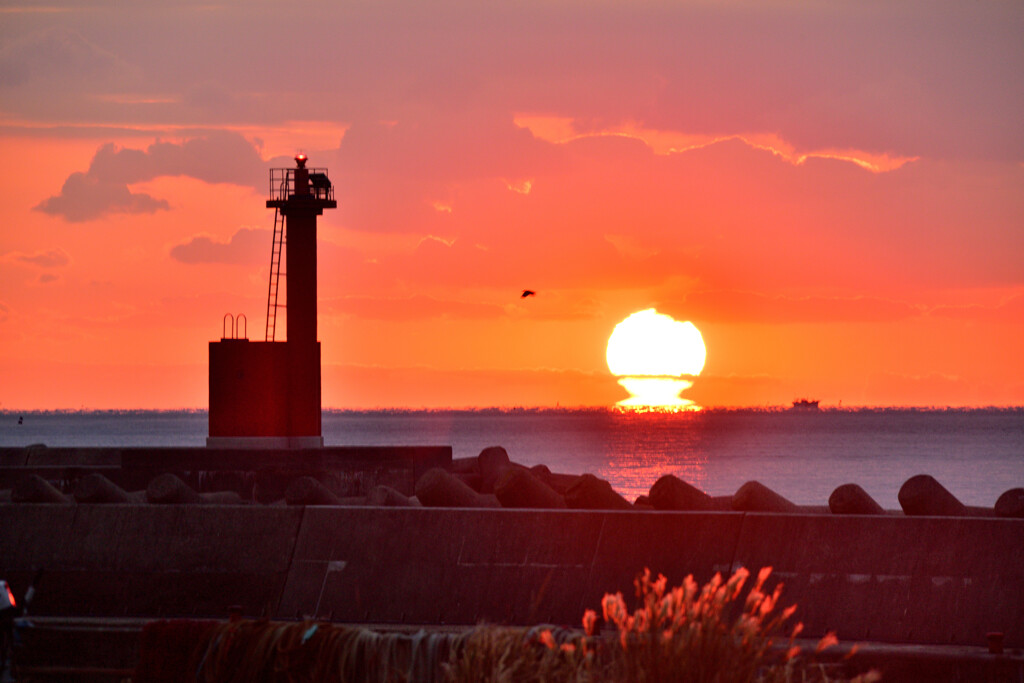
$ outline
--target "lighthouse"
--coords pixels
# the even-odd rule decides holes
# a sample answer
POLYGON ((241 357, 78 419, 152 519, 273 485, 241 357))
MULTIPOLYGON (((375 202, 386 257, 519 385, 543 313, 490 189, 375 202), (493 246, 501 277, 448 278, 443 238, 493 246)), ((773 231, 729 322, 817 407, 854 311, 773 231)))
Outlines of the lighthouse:
POLYGON ((263 341, 250 341, 243 329, 243 317, 226 316, 220 341, 209 342, 209 434, 206 445, 213 447, 246 447, 297 448, 322 446, 321 407, 320 343, 317 338, 317 266, 316 243, 317 221, 325 209, 335 209, 334 189, 324 168, 307 168, 307 156, 298 154, 295 168, 271 168, 267 207, 276 210, 268 287, 266 329, 263 341), (287 310, 286 340, 278 341, 277 313, 281 307, 287 310), (286 302, 280 302, 278 295, 281 277, 286 278, 286 302), (282 253, 286 262, 282 273, 282 253))

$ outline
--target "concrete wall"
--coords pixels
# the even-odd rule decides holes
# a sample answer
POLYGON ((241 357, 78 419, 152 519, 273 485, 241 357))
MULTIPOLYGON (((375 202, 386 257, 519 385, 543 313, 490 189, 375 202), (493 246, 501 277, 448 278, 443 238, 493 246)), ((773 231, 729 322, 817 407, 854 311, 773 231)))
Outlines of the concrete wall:
POLYGON ((253 449, 249 448, 143 447, 58 447, 0 448, 0 489, 13 487, 25 475, 38 474, 69 493, 78 478, 90 472, 99 472, 126 490, 143 490, 152 478, 166 472, 174 473, 200 491, 235 490, 244 498, 270 502, 281 498, 289 482, 299 476, 313 476, 321 480, 339 496, 363 495, 376 484, 385 484, 413 496, 415 481, 431 467, 451 467, 452 446, 334 446, 307 449, 253 449))
POLYGON ((303 512, 302 508, 239 506, 171 506, 0 504, 0 572, 13 584, 16 595, 22 595, 36 569, 44 569, 31 610, 34 614, 68 616, 161 616, 224 615, 229 605, 241 604, 248 614, 261 615, 277 604, 284 585, 303 512))
POLYGON ((243 605, 246 614, 293 618, 307 616, 353 622, 425 624, 524 623, 551 622, 577 626, 585 608, 598 609, 603 593, 621 591, 630 600, 634 575, 646 566, 677 584, 690 572, 700 581, 742 565, 754 571, 768 564, 786 585, 782 603, 799 605, 797 615, 812 636, 833 628, 843 640, 941 644, 984 645, 987 631, 1004 631, 1006 648, 1024 647, 1024 519, 860 517, 735 513, 675 513, 307 507, 208 507, 0 505, 0 570, 21 592, 35 567, 46 567, 35 611, 41 614, 70 614, 222 617, 232 603, 243 605))

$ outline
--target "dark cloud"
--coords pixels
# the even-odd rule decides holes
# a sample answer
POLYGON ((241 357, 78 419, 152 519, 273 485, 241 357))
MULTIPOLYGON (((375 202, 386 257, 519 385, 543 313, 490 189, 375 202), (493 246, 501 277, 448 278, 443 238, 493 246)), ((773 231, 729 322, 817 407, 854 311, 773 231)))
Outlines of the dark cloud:
POLYGON ((77 172, 69 176, 62 187, 60 194, 44 200, 34 208, 44 213, 61 217, 71 222, 81 222, 95 219, 111 213, 126 213, 130 214, 151 213, 169 208, 169 204, 165 200, 157 199, 145 193, 134 193, 123 183, 109 182, 85 173, 77 172))
POLYGON ((62 217, 71 222, 87 221, 112 213, 149 213, 169 209, 168 201, 130 190, 129 185, 163 176, 187 176, 211 183, 232 183, 260 190, 265 188, 264 165, 255 148, 238 133, 218 131, 180 143, 156 142, 144 150, 120 148, 111 143, 102 146, 94 157, 87 172, 75 172, 67 178, 60 193, 41 202, 35 208, 45 213, 62 217))
POLYGON ((218 241, 214 238, 205 235, 195 236, 186 243, 174 246, 170 251, 171 257, 178 262, 186 264, 215 263, 226 264, 255 264, 265 260, 269 261, 271 234, 267 229, 241 228, 226 242, 218 241))
POLYGON ((40 274, 39 281, 40 284, 48 284, 56 281, 59 279, 56 275, 49 273, 40 274))
POLYGON ((229 6, 198 9, 156 5, 127 12, 108 7, 68 16, 9 17, 11 42, 0 60, 0 77, 18 97, 5 97, 5 107, 18 117, 55 122, 71 120, 144 122, 278 124, 291 120, 412 121, 419 111, 435 109, 453 117, 508 116, 517 111, 567 116, 597 127, 629 120, 662 129, 714 135, 772 131, 802 149, 854 148, 913 156, 1022 160, 1024 151, 1018 112, 1024 109, 1024 83, 1017 74, 1024 57, 1024 16, 1015 2, 965 3, 959 0, 913 0, 897 3, 752 3, 742 0, 710 3, 542 2, 506 4, 443 2, 420 7, 415 2, 344 3, 318 8, 315 20, 286 6, 256 3, 243 18, 229 6), (308 69, 266 47, 271 37, 280 44, 313 45, 308 69), (95 97, 108 93, 155 93, 147 104, 132 104, 95 97), (44 74, 64 79, 56 90, 44 74))
POLYGON ((119 149, 111 144, 102 146, 92 161, 88 173, 112 182, 129 183, 144 181, 161 176, 187 176, 211 183, 231 183, 265 191, 266 185, 265 166, 254 146, 239 134, 226 131, 215 131, 180 143, 156 142, 145 150, 119 149))
POLYGON ((488 303, 444 300, 424 295, 416 295, 409 297, 390 298, 366 296, 350 296, 323 302, 322 307, 327 311, 360 317, 365 319, 388 320, 402 320, 436 318, 467 318, 474 319, 499 317, 505 312, 503 307, 488 303))
POLYGON ((958 306, 940 306, 930 310, 929 314, 934 316, 964 320, 971 320, 989 322, 1013 322, 1024 324, 1024 295, 1011 297, 995 306, 970 305, 958 306))
POLYGON ((9 42, 0 50, 0 87, 22 86, 31 84, 50 85, 57 83, 70 84, 77 88, 87 83, 92 86, 120 84, 122 88, 130 81, 137 79, 139 71, 111 52, 84 37, 79 30, 63 26, 53 26, 20 36, 9 42))
POLYGON ((683 302, 665 302, 661 305, 668 312, 678 311, 685 319, 713 322, 779 324, 804 323, 865 322, 889 322, 907 319, 921 314, 921 310, 903 302, 867 297, 855 297, 849 298, 816 296, 802 297, 771 296, 753 292, 731 291, 704 291, 688 294, 683 302))
POLYGON ((30 264, 45 268, 54 268, 68 265, 70 262, 70 256, 63 250, 58 248, 46 251, 40 251, 29 254, 19 253, 8 254, 8 258, 21 262, 30 264))

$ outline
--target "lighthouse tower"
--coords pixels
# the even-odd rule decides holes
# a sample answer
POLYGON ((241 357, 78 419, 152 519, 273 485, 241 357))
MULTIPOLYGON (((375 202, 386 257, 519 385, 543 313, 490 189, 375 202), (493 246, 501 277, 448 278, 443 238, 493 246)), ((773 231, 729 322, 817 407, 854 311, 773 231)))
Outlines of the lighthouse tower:
POLYGON ((275 225, 271 259, 265 340, 259 343, 239 336, 239 321, 232 319, 229 331, 225 325, 221 340, 209 343, 209 435, 206 445, 217 447, 322 447, 321 408, 320 344, 317 338, 317 271, 316 240, 317 218, 326 209, 337 208, 332 185, 325 169, 306 168, 307 158, 301 154, 295 157, 296 167, 270 169, 270 195, 265 206, 275 209, 275 225), (287 341, 277 341, 277 310, 283 307, 287 310, 287 341), (286 304, 278 302, 278 286, 282 274, 286 279, 286 304), (285 254, 285 271, 281 271, 281 253, 285 254))

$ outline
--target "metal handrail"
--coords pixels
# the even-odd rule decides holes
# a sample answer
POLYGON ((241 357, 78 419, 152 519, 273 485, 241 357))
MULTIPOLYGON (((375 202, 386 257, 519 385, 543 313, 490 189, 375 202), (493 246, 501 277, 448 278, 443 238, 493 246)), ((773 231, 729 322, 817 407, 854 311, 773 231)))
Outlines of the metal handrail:
MULTIPOLYGON (((270 168, 269 201, 286 201, 294 195, 294 168, 270 168)), ((332 182, 327 188, 310 186, 310 197, 319 200, 334 201, 334 186, 332 182)), ((329 177, 327 168, 318 167, 307 169, 310 175, 319 174, 329 177)))
POLYGON ((226 312, 222 320, 222 340, 247 339, 247 319, 245 315, 241 313, 236 316, 226 312), (239 323, 242 323, 243 335, 238 337, 239 323), (228 336, 228 330, 230 330, 230 336, 228 336))

